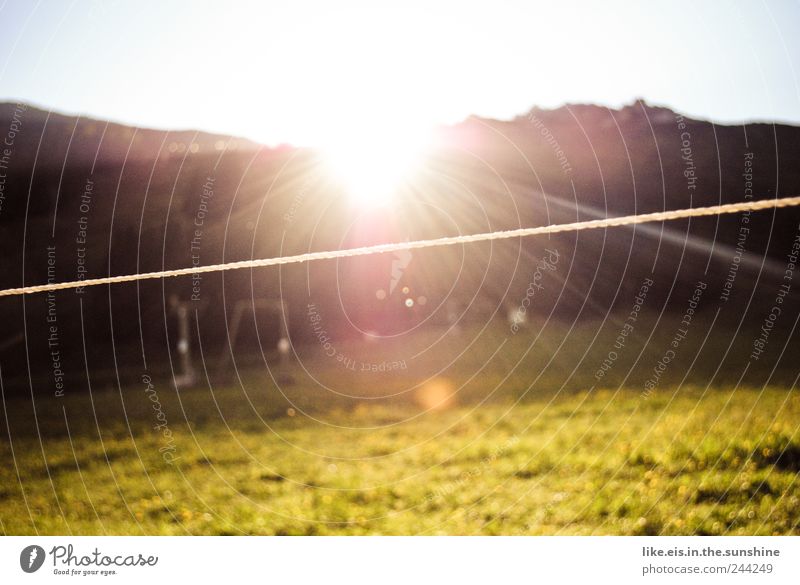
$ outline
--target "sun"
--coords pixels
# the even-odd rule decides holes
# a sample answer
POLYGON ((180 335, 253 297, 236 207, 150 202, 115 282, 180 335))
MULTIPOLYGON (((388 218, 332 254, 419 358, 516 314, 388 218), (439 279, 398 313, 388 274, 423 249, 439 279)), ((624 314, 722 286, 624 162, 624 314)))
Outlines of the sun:
POLYGON ((365 206, 379 206, 389 204, 404 185, 412 181, 420 169, 430 145, 430 135, 426 129, 371 127, 367 120, 362 126, 355 128, 351 126, 339 132, 323 148, 324 160, 334 178, 338 181, 356 205, 365 206))

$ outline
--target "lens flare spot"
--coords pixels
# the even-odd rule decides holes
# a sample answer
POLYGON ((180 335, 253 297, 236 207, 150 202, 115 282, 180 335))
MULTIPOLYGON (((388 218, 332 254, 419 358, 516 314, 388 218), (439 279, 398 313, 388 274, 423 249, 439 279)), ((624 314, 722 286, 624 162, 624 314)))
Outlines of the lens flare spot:
POLYGON ((448 380, 444 378, 434 378, 415 391, 414 398, 415 402, 425 410, 440 411, 450 408, 454 404, 455 389, 452 383, 448 380))

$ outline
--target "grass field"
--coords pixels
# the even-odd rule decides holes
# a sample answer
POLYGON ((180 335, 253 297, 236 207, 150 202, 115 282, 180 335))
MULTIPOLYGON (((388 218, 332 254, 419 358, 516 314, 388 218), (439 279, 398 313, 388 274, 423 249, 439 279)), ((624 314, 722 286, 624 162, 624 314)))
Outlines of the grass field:
MULTIPOLYGON (((800 534, 800 440, 796 433, 800 419, 800 398, 791 389, 666 384, 645 398, 639 385, 582 389, 524 392, 522 382, 534 379, 530 363, 501 385, 496 380, 508 364, 491 371, 491 362, 476 381, 435 378, 411 397, 402 395, 390 400, 351 400, 319 392, 294 371, 295 383, 284 386, 289 396, 280 400, 261 369, 246 370, 241 383, 219 383, 177 393, 163 380, 75 395, 37 401, 35 422, 29 398, 10 398, 1 424, 0 529, 7 534, 586 534, 800 534), (425 410, 426 392, 436 398, 463 386, 465 394, 445 408, 425 410)), ((372 377, 360 387, 353 381, 354 394, 392 390, 389 379, 372 377)), ((401 374, 390 379, 402 387, 401 374)), ((548 377, 537 388, 555 383, 548 377)), ((502 355, 515 355, 510 345, 502 355)))

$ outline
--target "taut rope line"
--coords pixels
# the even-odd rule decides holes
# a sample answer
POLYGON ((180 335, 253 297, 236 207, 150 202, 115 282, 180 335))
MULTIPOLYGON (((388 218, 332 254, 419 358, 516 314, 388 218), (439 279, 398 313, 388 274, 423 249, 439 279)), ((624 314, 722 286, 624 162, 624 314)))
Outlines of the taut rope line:
POLYGON ((0 297, 127 282, 229 270, 264 267, 321 260, 342 258, 399 251, 548 234, 570 231, 576 231, 682 219, 687 218, 800 206, 800 197, 789 197, 778 199, 770 199, 634 215, 510 230, 397 243, 384 244, 332 251, 314 252, 282 257, 239 261, 219 264, 127 275, 105 277, 0 290, 0 297))

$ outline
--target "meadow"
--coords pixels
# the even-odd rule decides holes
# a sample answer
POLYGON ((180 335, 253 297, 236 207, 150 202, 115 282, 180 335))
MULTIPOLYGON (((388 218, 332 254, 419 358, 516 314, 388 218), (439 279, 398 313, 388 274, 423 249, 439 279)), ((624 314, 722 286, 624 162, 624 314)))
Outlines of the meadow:
MULTIPOLYGON (((800 534, 800 437, 800 397, 782 382, 765 385, 737 384, 705 371, 700 348, 688 346, 654 392, 643 393, 642 384, 669 335, 652 338, 635 365, 636 351, 622 356, 600 386, 593 377, 615 331, 589 339, 593 324, 569 334, 586 342, 565 344, 558 352, 558 332, 532 352, 529 338, 509 337, 502 323, 475 333, 475 341, 446 372, 434 369, 447 350, 428 356, 431 375, 410 393, 411 369, 365 375, 350 372, 309 346, 303 364, 246 364, 220 381, 206 370, 198 386, 178 392, 160 376, 57 398, 36 396, 35 418, 30 397, 6 397, 0 427, 0 531, 6 534, 266 534, 289 535, 378 534, 800 534), (308 370, 320 381, 336 380, 349 394, 325 391, 308 379, 308 370)), ((392 351, 353 341, 337 350, 381 363, 392 351)), ((414 373, 428 370, 421 361, 414 373)))

